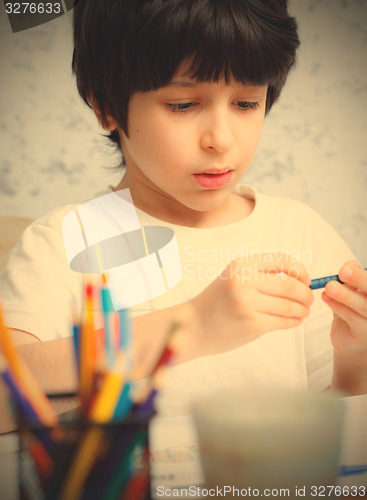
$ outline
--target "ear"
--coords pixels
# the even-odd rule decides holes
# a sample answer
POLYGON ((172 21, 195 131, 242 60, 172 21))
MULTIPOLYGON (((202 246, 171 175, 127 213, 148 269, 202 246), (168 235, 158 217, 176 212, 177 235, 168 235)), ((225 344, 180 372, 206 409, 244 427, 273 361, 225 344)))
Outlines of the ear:
POLYGON ((107 122, 107 124, 103 123, 102 116, 98 106, 96 102, 93 98, 89 98, 89 102, 97 118, 99 123, 102 128, 108 131, 112 131, 117 129, 118 127, 118 122, 115 120, 110 111, 109 108, 106 108, 106 112, 105 114, 107 122))

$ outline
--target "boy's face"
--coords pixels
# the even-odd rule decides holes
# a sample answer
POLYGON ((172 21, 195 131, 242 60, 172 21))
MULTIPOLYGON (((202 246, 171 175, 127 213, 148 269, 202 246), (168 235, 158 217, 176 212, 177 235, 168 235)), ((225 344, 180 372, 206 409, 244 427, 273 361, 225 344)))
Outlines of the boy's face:
POLYGON ((227 85, 224 80, 217 83, 199 83, 186 76, 182 70, 172 80, 170 84, 155 91, 134 94, 130 99, 128 113, 128 137, 120 130, 120 136, 127 167, 125 178, 119 187, 129 187, 136 205, 152 214, 152 207, 160 207, 157 216, 163 219, 165 211, 172 216, 177 213, 176 222, 208 214, 221 214, 228 209, 232 189, 248 169, 255 153, 264 121, 267 87, 248 87, 234 81, 227 85))

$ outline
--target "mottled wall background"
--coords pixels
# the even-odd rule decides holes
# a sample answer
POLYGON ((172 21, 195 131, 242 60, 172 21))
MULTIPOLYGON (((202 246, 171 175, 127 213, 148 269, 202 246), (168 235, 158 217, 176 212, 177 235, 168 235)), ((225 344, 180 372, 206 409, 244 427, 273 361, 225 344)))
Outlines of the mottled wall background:
MULTIPOLYGON (((316 209, 341 233, 363 264, 367 266, 367 112, 367 0, 290 0, 291 11, 298 19, 302 42, 297 69, 291 75, 279 102, 273 109, 266 121, 263 137, 251 170, 244 180, 253 183, 263 192, 301 199, 316 209)), ((90 111, 79 99, 71 73, 71 13, 39 27, 12 34, 2 1, 0 2, 0 214, 36 217, 54 206, 87 198, 119 178, 108 170, 118 163, 118 159, 101 135, 102 131, 90 111)))

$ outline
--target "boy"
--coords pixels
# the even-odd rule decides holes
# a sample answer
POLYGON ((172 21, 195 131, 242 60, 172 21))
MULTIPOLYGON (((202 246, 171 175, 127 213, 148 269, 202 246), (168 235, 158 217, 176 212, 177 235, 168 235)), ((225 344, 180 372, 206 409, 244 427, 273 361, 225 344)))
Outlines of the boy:
MULTIPOLYGON (((367 392, 367 275, 335 232, 310 209, 297 202, 258 195, 252 187, 236 185, 250 165, 259 139, 264 117, 279 96, 299 45, 295 20, 288 15, 286 0, 80 0, 74 10, 74 68, 81 97, 91 106, 114 144, 121 149, 125 173, 119 185, 106 192, 129 188, 141 225, 166 225, 174 230, 180 249, 183 277, 177 286, 164 295, 134 308, 134 338, 137 357, 144 351, 152 360, 158 353, 171 321, 181 319, 181 328, 177 335, 178 356, 160 401, 160 412, 187 412, 193 399, 218 387, 273 385, 324 389, 330 385, 356 395, 367 392), (309 290, 310 278, 338 273, 345 284, 330 282, 322 294, 309 290)), ((62 220, 73 207, 69 206, 49 214, 32 225, 24 234, 0 280, 7 322, 23 355, 48 391, 75 386, 70 337, 70 308, 82 309, 82 275, 69 270, 61 229, 62 220)))

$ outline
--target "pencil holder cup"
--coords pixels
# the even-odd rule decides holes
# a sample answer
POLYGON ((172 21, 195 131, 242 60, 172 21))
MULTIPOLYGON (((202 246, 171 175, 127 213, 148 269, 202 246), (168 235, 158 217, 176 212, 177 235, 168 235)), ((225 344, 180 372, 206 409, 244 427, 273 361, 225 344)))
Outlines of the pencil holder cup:
MULTIPOLYGON (((150 500, 150 476, 148 428, 149 420, 145 418, 129 417, 123 420, 110 422, 105 424, 97 424, 77 418, 78 412, 70 411, 61 416, 57 427, 49 428, 21 420, 19 431, 19 480, 21 500, 102 500, 150 500)), ((56 402, 61 403, 59 395, 56 402)))

